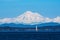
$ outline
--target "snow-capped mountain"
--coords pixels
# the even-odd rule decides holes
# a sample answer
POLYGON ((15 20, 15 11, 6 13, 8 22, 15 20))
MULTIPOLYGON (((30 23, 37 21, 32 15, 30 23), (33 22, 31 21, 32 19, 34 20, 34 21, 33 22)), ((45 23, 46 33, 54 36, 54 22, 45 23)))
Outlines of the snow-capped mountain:
POLYGON ((27 24, 34 24, 32 25, 42 23, 55 22, 60 23, 60 16, 58 16, 55 18, 54 18, 45 17, 39 13, 35 12, 27 11, 23 13, 16 17, 10 18, 4 18, 0 19, 0 24, 9 23, 15 23, 22 24, 20 23, 27 24))

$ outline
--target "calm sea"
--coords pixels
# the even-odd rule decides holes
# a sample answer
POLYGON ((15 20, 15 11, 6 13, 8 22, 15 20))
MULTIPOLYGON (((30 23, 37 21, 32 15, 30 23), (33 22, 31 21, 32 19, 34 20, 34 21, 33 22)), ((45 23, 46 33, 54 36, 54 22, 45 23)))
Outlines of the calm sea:
POLYGON ((60 32, 0 32, 0 40, 60 40, 60 32))

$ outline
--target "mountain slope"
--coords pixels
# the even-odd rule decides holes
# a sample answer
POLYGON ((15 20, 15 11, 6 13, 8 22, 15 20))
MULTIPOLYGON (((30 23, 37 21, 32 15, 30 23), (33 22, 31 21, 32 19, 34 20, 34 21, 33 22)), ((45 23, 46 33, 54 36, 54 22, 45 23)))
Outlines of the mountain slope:
POLYGON ((36 27, 36 25, 39 27, 51 26, 58 26, 59 25, 60 27, 60 24, 58 23, 52 22, 48 22, 50 23, 45 23, 33 25, 29 25, 19 24, 11 23, 7 24, 9 23, 1 24, 0 27, 7 27, 5 26, 12 27, 24 27, 22 28, 29 27, 36 27))

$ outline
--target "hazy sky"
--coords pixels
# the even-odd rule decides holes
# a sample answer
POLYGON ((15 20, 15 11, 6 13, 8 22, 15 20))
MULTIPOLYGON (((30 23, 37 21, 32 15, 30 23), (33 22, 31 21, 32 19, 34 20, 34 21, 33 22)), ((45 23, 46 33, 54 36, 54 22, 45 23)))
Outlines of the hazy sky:
POLYGON ((46 17, 55 18, 56 16, 60 16, 60 0, 0 0, 0 18, 13 17, 19 16, 21 14, 27 11, 37 12, 46 17))

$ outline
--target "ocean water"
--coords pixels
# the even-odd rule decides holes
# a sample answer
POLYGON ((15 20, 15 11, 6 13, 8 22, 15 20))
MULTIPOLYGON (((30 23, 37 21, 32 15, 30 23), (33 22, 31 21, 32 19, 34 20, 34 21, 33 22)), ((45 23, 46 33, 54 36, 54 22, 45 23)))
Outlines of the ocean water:
POLYGON ((60 32, 0 32, 0 40, 60 40, 60 32))

